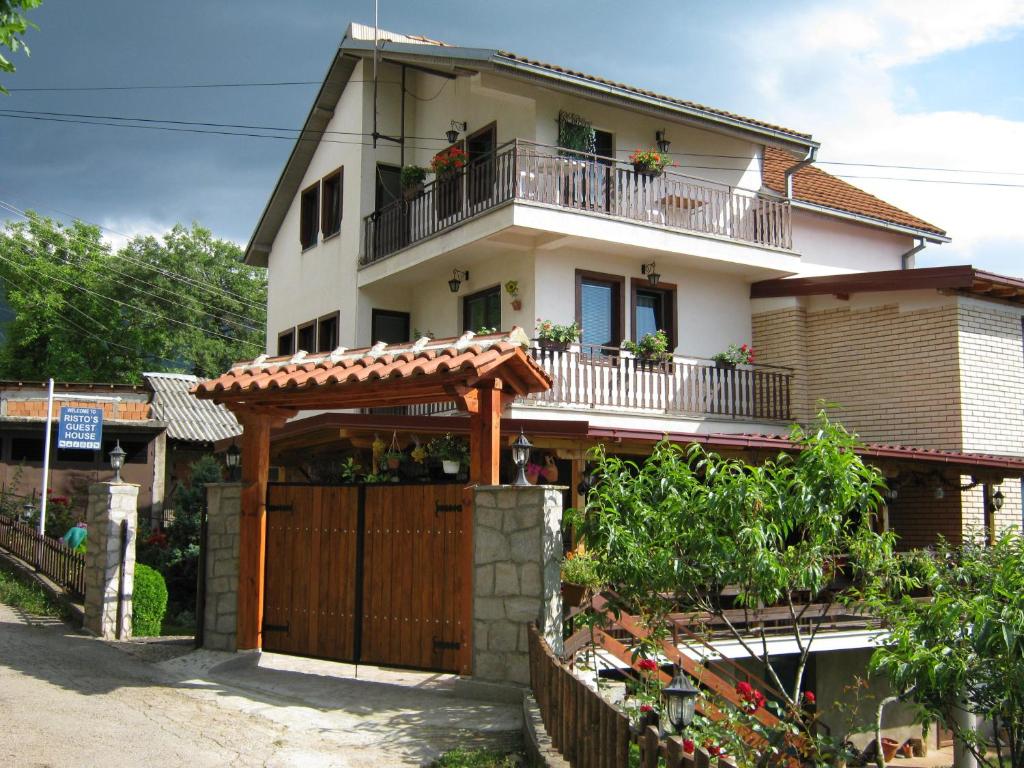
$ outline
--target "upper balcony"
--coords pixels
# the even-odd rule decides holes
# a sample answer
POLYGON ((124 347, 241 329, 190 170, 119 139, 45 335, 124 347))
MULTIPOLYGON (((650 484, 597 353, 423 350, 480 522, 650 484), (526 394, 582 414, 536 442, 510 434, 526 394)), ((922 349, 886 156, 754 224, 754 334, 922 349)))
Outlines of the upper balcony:
POLYGON ((672 171, 653 176, 611 158, 542 145, 517 139, 474 161, 451 176, 428 183, 414 196, 390 204, 364 218, 364 235, 360 266, 368 266, 503 206, 520 203, 642 225, 672 232, 691 233, 779 251, 792 251, 790 208, 786 201, 762 197, 756 193, 689 177, 672 171))

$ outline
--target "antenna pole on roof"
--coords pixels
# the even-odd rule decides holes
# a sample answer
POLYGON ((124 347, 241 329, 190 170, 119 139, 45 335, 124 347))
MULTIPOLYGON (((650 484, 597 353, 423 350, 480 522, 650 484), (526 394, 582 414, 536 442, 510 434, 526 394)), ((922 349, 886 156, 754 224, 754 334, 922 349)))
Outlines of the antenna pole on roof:
POLYGON ((378 18, 379 8, 379 0, 374 0, 374 47, 373 70, 373 131, 372 135, 373 143, 373 149, 377 148, 378 129, 377 122, 378 77, 379 32, 378 18))

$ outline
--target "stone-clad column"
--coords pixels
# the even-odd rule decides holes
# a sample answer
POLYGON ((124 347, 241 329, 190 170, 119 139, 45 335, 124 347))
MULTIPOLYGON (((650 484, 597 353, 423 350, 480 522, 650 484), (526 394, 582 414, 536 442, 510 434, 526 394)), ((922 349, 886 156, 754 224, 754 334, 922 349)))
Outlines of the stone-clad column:
POLYGON ((560 569, 562 553, 562 489, 551 486, 478 486, 475 492, 474 510, 473 649, 473 675, 484 681, 529 684, 529 664, 527 630, 528 624, 534 621, 553 649, 560 653, 562 642, 561 619, 562 611, 560 569))
POLYGON ((117 637, 119 585, 123 593, 121 604, 122 640, 131 636, 132 607, 139 484, 106 482, 90 485, 87 512, 87 534, 85 564, 85 578, 84 625, 85 629, 105 639, 113 639, 117 637), (122 521, 127 521, 127 543, 123 573, 123 585, 121 581, 121 535, 122 521))
POLYGON ((237 647, 237 606, 239 575, 239 527, 241 512, 241 483, 212 483, 205 486, 207 495, 207 529, 205 579, 205 596, 203 646, 213 650, 235 651, 237 647))

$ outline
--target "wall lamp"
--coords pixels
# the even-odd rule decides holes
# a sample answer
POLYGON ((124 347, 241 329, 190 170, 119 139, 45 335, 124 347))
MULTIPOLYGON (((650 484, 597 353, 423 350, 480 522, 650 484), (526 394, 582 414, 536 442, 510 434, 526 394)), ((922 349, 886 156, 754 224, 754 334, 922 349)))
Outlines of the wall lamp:
POLYGON ((454 269, 452 278, 448 282, 449 289, 453 293, 457 293, 459 292, 462 281, 468 281, 470 272, 457 269, 454 269))
POLYGON ((225 456, 225 463, 229 471, 229 477, 232 482, 237 481, 238 477, 238 471, 240 466, 241 452, 236 443, 233 442, 231 446, 227 449, 225 456))
POLYGON ((642 264, 641 269, 641 274, 647 277, 648 280, 651 285, 657 285, 661 277, 660 273, 655 271, 655 262, 653 261, 648 264, 642 264))
POLYGON ((666 133, 664 129, 656 131, 656 144, 660 153, 668 153, 671 143, 665 136, 666 133))
POLYGON ((997 489, 992 496, 991 501, 991 505, 993 510, 997 512, 1001 510, 1004 504, 1004 496, 1001 490, 997 489))
POLYGON ((450 128, 444 133, 449 144, 454 144, 458 139, 460 130, 464 132, 467 130, 467 121, 462 121, 450 120, 450 128))

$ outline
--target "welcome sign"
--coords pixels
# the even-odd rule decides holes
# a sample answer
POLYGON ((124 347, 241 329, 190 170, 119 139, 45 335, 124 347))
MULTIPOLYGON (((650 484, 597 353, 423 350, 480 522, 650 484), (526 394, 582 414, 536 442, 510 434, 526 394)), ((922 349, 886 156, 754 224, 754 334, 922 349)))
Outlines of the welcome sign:
POLYGON ((58 449, 102 450, 102 442, 103 408, 72 407, 68 406, 60 408, 60 414, 58 430, 58 449))

